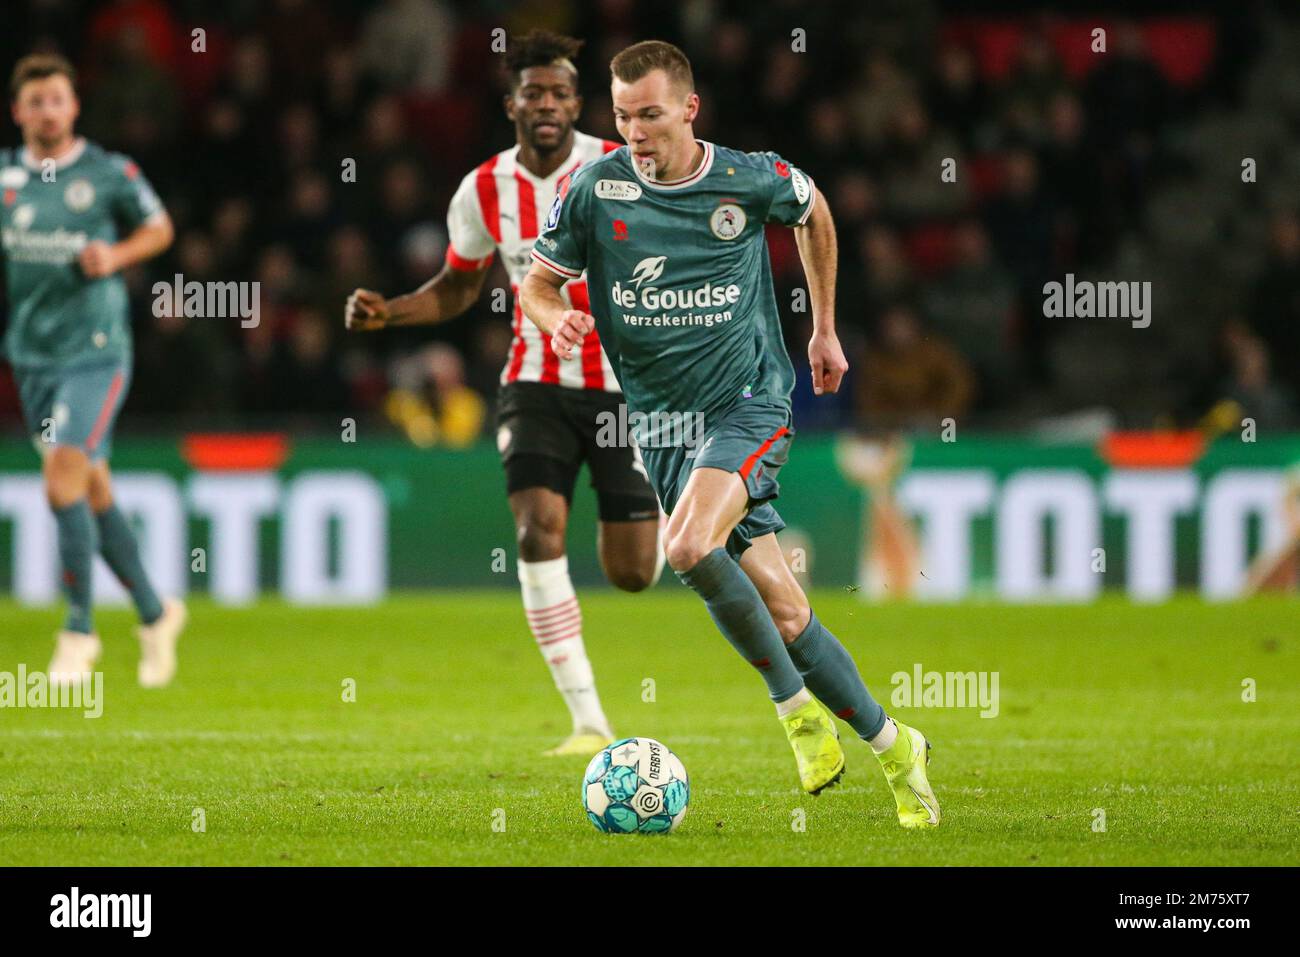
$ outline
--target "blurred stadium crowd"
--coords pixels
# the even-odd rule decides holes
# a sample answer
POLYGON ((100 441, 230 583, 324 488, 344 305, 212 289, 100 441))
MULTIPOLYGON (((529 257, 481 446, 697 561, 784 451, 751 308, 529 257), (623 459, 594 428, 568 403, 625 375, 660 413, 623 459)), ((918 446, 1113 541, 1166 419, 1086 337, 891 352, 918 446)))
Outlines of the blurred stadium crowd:
MULTIPOLYGON (((433 276, 445 255, 445 208, 462 175, 513 140, 490 30, 547 27, 588 39, 579 64, 586 105, 580 128, 614 139, 606 63, 625 44, 651 36, 676 41, 692 58, 703 103, 700 136, 743 149, 774 149, 809 172, 832 202, 840 237, 839 325, 854 370, 839 397, 813 403, 803 360, 809 318, 789 309, 802 274, 790 232, 770 232, 774 268, 799 382, 795 421, 803 428, 926 426, 949 414, 991 428, 1191 425, 1229 399, 1267 428, 1295 426, 1300 374, 1300 24, 1263 3, 1240 2, 1225 16, 1191 6, 1175 16, 1110 14, 1012 15, 922 0, 847 2, 688 0, 667 6, 620 0, 470 3, 447 0, 228 0, 218 5, 189 0, 26 0, 7 5, 0 47, 6 67, 31 48, 63 51, 80 67, 84 134, 135 158, 162 195, 179 228, 172 252, 132 276, 137 366, 124 427, 268 425, 336 429, 339 415, 393 415, 392 391, 424 398, 435 422, 411 433, 424 441, 467 441, 484 429, 510 336, 508 306, 495 312, 490 295, 461 320, 435 328, 346 337, 341 306, 356 285, 396 295, 433 276), (1081 278, 1154 283, 1154 322, 1145 330, 1118 319, 1044 319, 1042 284, 1070 272, 1081 278), (151 286, 178 273, 188 280, 261 282, 261 324, 154 315, 151 286), (1107 53, 1091 52, 1094 27, 1106 28, 1107 53), (1242 183, 1244 157, 1256 160, 1258 182, 1242 183), (956 159, 956 182, 940 181, 943 159, 956 159), (343 159, 356 159, 356 183, 342 181, 343 159), (192 52, 193 28, 203 27, 205 52, 192 52)), ((12 384, 0 385, 0 415, 17 419, 12 384)))

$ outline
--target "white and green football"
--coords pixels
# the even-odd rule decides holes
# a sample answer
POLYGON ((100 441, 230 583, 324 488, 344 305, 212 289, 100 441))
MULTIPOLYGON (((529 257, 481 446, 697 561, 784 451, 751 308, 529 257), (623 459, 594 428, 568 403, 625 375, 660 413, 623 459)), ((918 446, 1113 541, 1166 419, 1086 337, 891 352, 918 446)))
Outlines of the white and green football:
POLYGON ((583 806, 591 823, 604 833, 666 833, 676 829, 685 815, 689 799, 689 780, 682 761, 663 744, 653 738, 624 738, 609 745, 593 757, 584 774, 582 786, 583 806))

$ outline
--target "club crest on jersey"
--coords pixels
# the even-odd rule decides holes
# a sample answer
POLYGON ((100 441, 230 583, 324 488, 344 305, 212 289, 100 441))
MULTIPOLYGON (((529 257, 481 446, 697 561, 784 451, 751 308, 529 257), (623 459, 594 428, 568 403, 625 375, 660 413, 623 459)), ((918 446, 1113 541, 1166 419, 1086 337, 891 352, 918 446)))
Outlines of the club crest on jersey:
POLYGON ((601 179, 596 183, 595 192, 597 199, 624 201, 634 201, 642 197, 642 189, 640 185, 631 181, 621 180, 601 179))
POLYGON ((84 179, 77 179, 70 183, 64 192, 64 201, 68 208, 75 212, 83 212, 90 208, 95 198, 95 191, 91 183, 84 179))
POLYGON ((563 199, 562 194, 557 193, 549 210, 545 223, 545 230, 553 229, 558 223, 563 199))
POLYGON ((744 211, 737 205, 733 203, 723 203, 716 208, 710 218, 710 229, 716 237, 723 240, 731 240, 737 238, 744 230, 746 223, 746 217, 744 211))
POLYGON ((7 167, 0 171, 0 188, 8 190, 17 190, 23 188, 30 179, 30 174, 21 167, 7 167))
POLYGON ((22 231, 29 229, 33 223, 36 212, 35 207, 30 204, 24 204, 16 208, 13 214, 12 223, 15 229, 22 231))

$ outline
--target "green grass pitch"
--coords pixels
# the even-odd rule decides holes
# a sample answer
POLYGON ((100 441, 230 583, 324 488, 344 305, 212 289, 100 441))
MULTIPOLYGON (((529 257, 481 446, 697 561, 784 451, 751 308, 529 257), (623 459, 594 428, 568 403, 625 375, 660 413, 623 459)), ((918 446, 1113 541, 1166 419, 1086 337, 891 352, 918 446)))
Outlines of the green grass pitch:
MULTIPOLYGON (((136 687, 133 618, 125 611, 100 612, 106 704, 99 720, 62 710, 0 709, 0 865, 387 864, 1212 865, 1296 864, 1300 855, 1300 603, 1280 599, 1211 606, 1187 597, 1158 606, 1132 606, 1111 598, 1088 607, 866 606, 842 591, 816 594, 818 614, 848 644, 877 698, 888 700, 895 671, 998 671, 1001 714, 982 719, 976 709, 890 708, 934 741, 932 776, 945 818, 937 832, 904 832, 897 825, 890 795, 869 749, 844 730, 849 770, 840 786, 815 799, 798 791, 793 760, 760 681, 715 632, 699 602, 683 589, 664 587, 646 596, 588 591, 582 596, 589 650, 607 711, 621 734, 658 737, 681 756, 692 778, 692 805, 680 830, 671 836, 605 836, 586 822, 578 798, 583 759, 547 759, 539 754, 567 731, 567 717, 528 633, 513 592, 403 594, 374 609, 304 610, 269 601, 238 611, 195 601, 175 685, 157 692, 136 687), (1256 681, 1257 701, 1242 701, 1243 680, 1256 681), (355 680, 356 702, 342 701, 345 678, 355 680), (643 701, 646 678, 654 681, 654 701, 643 701)), ((45 668, 58 616, 0 602, 0 671, 45 668)))

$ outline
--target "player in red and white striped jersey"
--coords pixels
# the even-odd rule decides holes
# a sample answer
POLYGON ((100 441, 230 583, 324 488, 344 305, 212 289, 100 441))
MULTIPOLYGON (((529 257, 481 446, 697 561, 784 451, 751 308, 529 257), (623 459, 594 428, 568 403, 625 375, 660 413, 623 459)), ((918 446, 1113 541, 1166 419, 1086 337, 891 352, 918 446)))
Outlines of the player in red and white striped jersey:
MULTIPOLYGON (((571 148, 561 165, 545 176, 534 174, 524 162, 518 145, 495 155, 463 178, 447 213, 450 241, 448 261, 451 268, 469 272, 486 269, 498 251, 509 275, 515 300, 513 320, 514 337, 507 362, 501 374, 501 383, 531 382, 620 393, 613 371, 598 340, 585 345, 579 362, 561 363, 534 324, 523 320, 517 301, 518 286, 531 264, 530 252, 553 200, 558 183, 584 163, 618 147, 614 143, 573 130, 571 148)), ((589 306, 585 279, 578 279, 563 286, 562 295, 575 309, 589 306)))
MULTIPOLYGON (((608 579, 623 590, 640 591, 657 581, 664 562, 659 542, 659 505, 627 428, 608 427, 627 420, 620 412, 621 392, 609 362, 595 335, 589 335, 574 360, 562 363, 536 325, 522 318, 517 288, 531 265, 530 253, 561 181, 584 163, 620 146, 574 130, 581 106, 573 60, 582 42, 540 30, 512 40, 506 56, 511 85, 504 107, 516 130, 517 145, 490 158, 462 180, 447 213, 450 244, 442 272, 416 291, 390 300, 375 292, 359 288, 347 300, 346 328, 362 331, 446 321, 466 311, 480 295, 495 255, 500 253, 514 292, 513 341, 501 379, 497 434, 519 546, 519 574, 526 617, 536 641, 571 712, 574 732, 549 754, 590 756, 614 738, 601 706, 582 638, 581 613, 568 571, 565 542, 568 513, 579 467, 586 460, 598 498, 600 561, 608 579)), ((590 311, 585 278, 564 285, 561 296, 574 308, 590 311)))

